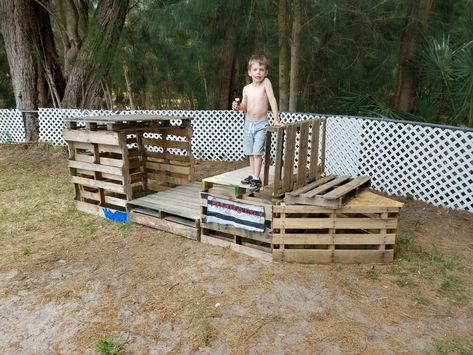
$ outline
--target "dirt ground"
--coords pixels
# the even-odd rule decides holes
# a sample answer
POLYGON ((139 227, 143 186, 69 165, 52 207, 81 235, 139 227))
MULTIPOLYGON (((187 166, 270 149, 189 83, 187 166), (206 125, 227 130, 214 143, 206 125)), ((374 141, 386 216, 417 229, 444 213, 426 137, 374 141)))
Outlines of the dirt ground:
MULTIPOLYGON (((207 245, 138 225, 126 225, 78 212, 73 207, 73 187, 69 179, 64 151, 45 145, 0 146, 0 349, 2 354, 94 354, 98 353, 155 354, 384 354, 440 353, 473 354, 473 311, 471 291, 473 287, 473 214, 445 209, 412 200, 404 200, 394 262, 387 265, 309 265, 267 262, 238 254, 228 249, 207 245)), ((237 163, 200 162, 197 167, 201 175, 212 175, 241 165, 237 163)))

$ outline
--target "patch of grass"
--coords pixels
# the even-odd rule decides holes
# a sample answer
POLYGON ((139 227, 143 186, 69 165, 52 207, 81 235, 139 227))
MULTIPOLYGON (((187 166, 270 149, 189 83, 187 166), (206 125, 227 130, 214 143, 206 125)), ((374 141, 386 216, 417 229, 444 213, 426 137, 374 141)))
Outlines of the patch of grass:
POLYGON ((408 192, 407 194, 406 192, 406 199, 410 201, 414 200, 414 196, 413 194, 408 192))
POLYGON ((410 252, 411 251, 415 244, 412 236, 408 235, 401 235, 396 238, 396 255, 397 259, 403 260, 410 261, 409 251, 410 252))
POLYGON ((371 269, 366 272, 366 277, 371 280, 376 281, 374 280, 379 280, 379 272, 377 270, 371 269))
POLYGON ((463 283, 452 276, 444 274, 441 284, 439 288, 439 293, 443 296, 448 297, 452 299, 457 302, 463 302, 468 299, 467 288, 463 283))
POLYGON ((426 306, 432 303, 427 299, 423 297, 419 296, 415 296, 413 300, 414 301, 414 305, 419 305, 426 306))
POLYGON ((439 341, 435 343, 433 353, 436 354, 440 354, 444 355, 451 354, 469 355, 473 354, 473 344, 469 343, 460 342, 456 341, 448 344, 444 344, 444 343, 439 341))
POLYGON ((102 355, 119 355, 124 353, 124 346, 125 342, 121 339, 117 339, 107 340, 102 339, 102 340, 97 341, 96 346, 96 351, 102 355))
POLYGON ((432 272, 430 271, 426 265, 422 264, 418 264, 416 267, 415 271, 421 278, 425 279, 432 280, 433 276, 432 272))
POLYGON ((404 287, 413 287, 418 285, 411 279, 412 278, 407 277, 403 277, 397 282, 399 286, 404 287))
POLYGON ((30 256, 32 252, 32 251, 29 245, 23 245, 16 251, 4 257, 6 261, 11 261, 16 260, 20 258, 30 256))
POLYGON ((204 309, 200 306, 199 305, 195 312, 195 316, 198 321, 198 327, 196 331, 196 333, 198 336, 203 346, 208 347, 211 345, 211 328, 210 323, 208 319, 208 317, 204 309))
POLYGON ((416 232, 421 230, 421 229, 423 225, 421 221, 417 220, 415 220, 414 223, 413 227, 416 232))

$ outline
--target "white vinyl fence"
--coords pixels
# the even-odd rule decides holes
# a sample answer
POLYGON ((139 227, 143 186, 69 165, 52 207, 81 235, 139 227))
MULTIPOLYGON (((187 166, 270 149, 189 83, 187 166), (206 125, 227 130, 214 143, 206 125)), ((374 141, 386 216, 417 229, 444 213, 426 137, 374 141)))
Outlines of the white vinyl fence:
MULTIPOLYGON (((473 212, 473 130, 460 128, 391 120, 338 116, 326 116, 328 120, 327 129, 326 174, 372 175, 372 188, 393 195, 412 196, 416 199, 445 207, 473 212)), ((176 116, 188 116, 193 118, 193 154, 197 159, 227 161, 244 159, 242 144, 243 114, 231 111, 126 111, 122 112, 62 109, 39 109, 40 139, 58 145, 64 145, 62 130, 65 118, 95 115, 140 113, 145 114, 162 114, 176 116)), ((0 144, 24 142, 24 132, 21 113, 16 110, 0 110, 0 144)), ((282 113, 282 122, 294 122, 307 119, 321 117, 321 115, 300 113, 282 113)))

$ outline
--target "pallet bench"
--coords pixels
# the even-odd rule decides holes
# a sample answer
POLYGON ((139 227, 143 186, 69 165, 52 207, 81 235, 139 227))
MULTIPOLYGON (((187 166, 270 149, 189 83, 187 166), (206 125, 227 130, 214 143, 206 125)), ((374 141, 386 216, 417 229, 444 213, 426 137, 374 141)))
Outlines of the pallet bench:
POLYGON ((361 190, 370 186, 371 180, 371 176, 361 176, 353 178, 349 176, 342 176, 330 175, 319 179, 299 189, 287 193, 283 201, 289 204, 298 204, 311 205, 335 208, 340 208, 350 200, 353 197, 357 195, 361 190))

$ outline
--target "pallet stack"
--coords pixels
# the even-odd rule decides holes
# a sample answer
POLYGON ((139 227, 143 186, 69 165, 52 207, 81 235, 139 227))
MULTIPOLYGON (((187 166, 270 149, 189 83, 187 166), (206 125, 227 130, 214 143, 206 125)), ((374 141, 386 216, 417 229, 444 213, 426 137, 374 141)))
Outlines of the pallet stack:
POLYGON ((186 117, 176 117, 152 115, 114 115, 67 119, 63 134, 69 150, 69 159, 68 164, 72 181, 75 187, 75 202, 78 209, 87 212, 127 222, 127 202, 139 191, 160 191, 173 186, 191 182, 194 175, 194 164, 191 149, 191 141, 192 131, 190 119, 186 117))
MULTIPOLYGON (((325 157, 325 141, 326 121, 322 119, 305 121, 280 127, 272 127, 267 132, 267 144, 271 139, 272 135, 276 134, 276 153, 273 166, 265 165, 263 187, 259 193, 248 195, 244 186, 239 185, 239 180, 249 174, 245 169, 207 178, 202 181, 202 189, 208 196, 226 198, 232 201, 250 203, 264 207, 266 215, 266 228, 264 232, 253 232, 221 224, 204 222, 208 215, 205 199, 202 200, 201 242, 229 247, 239 252, 266 260, 305 263, 386 263, 393 260, 395 240, 400 210, 403 204, 368 190, 371 180, 370 176, 355 177, 330 175, 324 177, 325 157), (296 136, 299 140, 299 149, 295 149, 296 136)), ((271 158, 268 145, 266 151, 265 162, 270 162, 271 158)))

